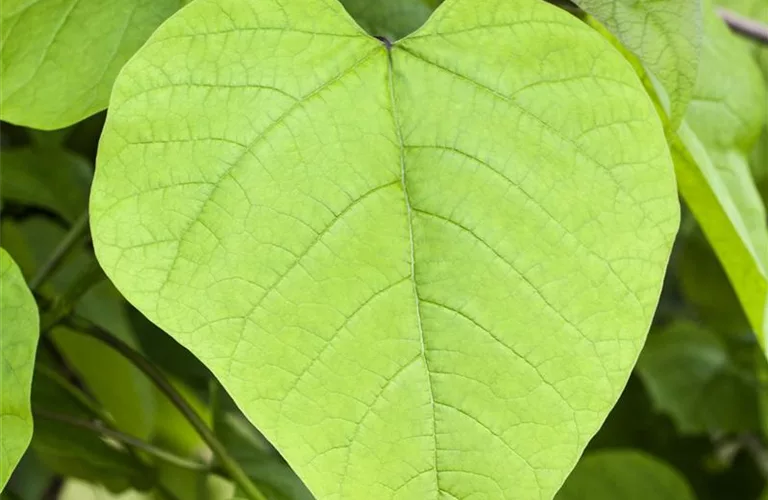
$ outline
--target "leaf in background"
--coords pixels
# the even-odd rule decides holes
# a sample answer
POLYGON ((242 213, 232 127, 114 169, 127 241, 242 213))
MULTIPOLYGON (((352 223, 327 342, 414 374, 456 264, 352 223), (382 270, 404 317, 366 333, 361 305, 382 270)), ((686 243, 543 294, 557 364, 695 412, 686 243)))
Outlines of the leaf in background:
POLYGON ((360 26, 372 35, 385 37, 391 41, 401 39, 421 26, 429 17, 433 10, 424 0, 390 0, 382 1, 360 0, 340 0, 345 8, 360 26))
POLYGON ((64 484, 58 496, 58 500, 149 500, 153 498, 151 495, 130 490, 119 494, 115 494, 100 486, 75 479, 68 479, 64 484))
POLYGON ((0 429, 0 492, 4 487, 12 472, 29 445, 33 430, 33 424, 30 406, 30 396, 36 351, 39 334, 39 316, 35 301, 18 266, 4 249, 0 249, 0 356, 3 360, 0 375, 0 429))
POLYGON ((699 0, 573 0, 576 4, 600 21, 628 50, 636 55, 642 63, 663 85, 670 104, 670 120, 676 125, 682 120, 693 92, 699 70, 699 55, 702 39, 702 19, 701 4, 699 0))
POLYGON ((638 362, 637 369, 646 386, 657 409, 671 415, 681 433, 707 433, 716 431, 734 433, 758 430, 760 426, 757 395, 758 382, 755 375, 741 367, 731 355, 725 342, 715 334, 693 323, 679 321, 649 336, 638 362))
POLYGON ((38 129, 51 130, 68 126, 106 107, 114 80, 121 68, 153 31, 182 5, 181 0, 4 0, 0 5, 0 30, 2 41, 0 52, 0 85, 3 89, 0 105, 0 118, 5 121, 38 129))
POLYGON ((0 162, 2 166, 2 176, 0 176, 0 189, 3 201, 29 205, 50 210, 71 224, 87 209, 89 189, 92 175, 92 169, 90 163, 80 156, 60 148, 27 147, 29 148, 3 149, 0 153, 0 162))
POLYGON ((695 500, 694 494, 683 476, 669 465, 647 454, 629 450, 606 450, 587 454, 581 460, 554 499, 557 500, 695 500))
POLYGON ((100 263, 130 302, 202 360, 318 498, 435 498, 444 495, 531 498, 553 496, 616 400, 636 360, 653 313, 678 220, 678 202, 668 150, 653 106, 631 69, 601 37, 567 13, 536 0, 486 2, 481 10, 472 0, 453 0, 442 6, 421 30, 388 50, 353 24, 340 5, 320 0, 273 1, 197 0, 164 24, 123 70, 114 91, 91 199, 93 238, 100 263))
POLYGON ((701 72, 685 121, 671 142, 680 192, 719 258, 737 294, 751 325, 764 347, 768 330, 766 311, 768 304, 768 233, 765 210, 747 164, 747 155, 760 134, 764 117, 764 107, 756 105, 767 100, 760 72, 743 44, 730 33, 725 25, 708 7, 705 11, 705 42, 702 49, 701 72))

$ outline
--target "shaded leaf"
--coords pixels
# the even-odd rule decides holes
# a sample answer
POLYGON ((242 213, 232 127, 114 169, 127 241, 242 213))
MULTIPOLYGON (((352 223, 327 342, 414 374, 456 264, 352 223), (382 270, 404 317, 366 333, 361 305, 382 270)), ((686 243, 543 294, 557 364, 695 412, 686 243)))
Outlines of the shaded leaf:
POLYGON ((372 35, 385 37, 392 41, 402 38, 419 28, 429 17, 433 9, 429 7, 424 0, 393 0, 381 1, 359 0, 340 0, 345 8, 360 26, 372 35))
POLYGON ((692 490, 682 475, 664 462, 644 453, 628 450, 606 450, 588 454, 581 460, 556 496, 556 500, 695 500, 692 490))
POLYGON ((599 20, 626 48, 637 56, 643 64, 662 84, 669 100, 671 121, 676 124, 681 121, 692 96, 699 69, 699 56, 702 40, 702 23, 701 2, 697 0, 573 0, 576 4, 599 20))
POLYGON ((78 155, 59 148, 30 148, 0 150, 0 163, 2 163, 2 176, 0 176, 0 188, 3 200, 44 208, 50 210, 70 223, 74 222, 87 208, 92 169, 88 161, 78 155))
POLYGON ((335 1, 197 0, 162 26, 126 67, 117 81, 100 150, 91 208, 95 249, 110 278, 141 312, 202 360, 318 498, 428 498, 444 495, 531 498, 552 496, 619 395, 642 345, 656 302, 678 219, 678 204, 666 142, 652 104, 625 61, 600 36, 565 12, 534 0, 485 2, 483 10, 470 0, 450 0, 417 32, 388 49, 363 33, 335 1))
POLYGON ((182 5, 181 0, 4 0, 0 6, 0 30, 2 41, 0 52, 0 81, 3 91, 0 101, 0 118, 5 121, 38 129, 51 130, 68 126, 106 107, 113 82, 122 67, 153 31, 182 5))
POLYGON ((33 425, 30 404, 30 396, 36 351, 39 334, 39 319, 37 307, 33 296, 26 284, 18 266, 4 249, 0 249, 0 340, 0 356, 3 360, 0 375, 0 429, 0 492, 4 487, 11 474, 29 445, 33 430, 33 425))
POLYGON ((755 375, 743 369, 731 355, 726 344, 715 334, 695 324, 687 322, 677 322, 650 336, 637 365, 638 372, 647 387, 655 406, 672 417, 680 431, 686 433, 733 432, 755 431, 759 429, 758 392, 758 382, 755 375))

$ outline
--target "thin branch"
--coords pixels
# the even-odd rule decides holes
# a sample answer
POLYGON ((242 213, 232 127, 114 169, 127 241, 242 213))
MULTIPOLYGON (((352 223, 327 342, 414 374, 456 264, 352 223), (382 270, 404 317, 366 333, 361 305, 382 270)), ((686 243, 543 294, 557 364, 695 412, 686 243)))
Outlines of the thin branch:
POLYGON ((106 423, 114 424, 112 417, 107 413, 88 395, 83 390, 76 386, 56 371, 40 363, 36 363, 35 372, 45 377, 66 392, 94 417, 106 423))
POLYGON ((62 323, 70 327, 75 332, 90 336, 101 341, 116 350, 143 372, 182 414, 208 445, 218 460, 221 466, 249 499, 254 500, 266 500, 265 496, 252 482, 240 465, 231 457, 226 449, 198 414, 176 390, 159 369, 135 350, 118 338, 94 324, 73 315, 62 323))
POLYGON ((186 459, 135 437, 107 427, 102 423, 98 421, 90 421, 67 415, 36 409, 34 412, 34 418, 42 418, 59 422, 76 427, 92 431, 106 437, 111 438, 121 443, 142 451, 148 454, 175 466, 195 471, 203 472, 207 472, 211 469, 205 464, 186 459))
POLYGON ((86 211, 77 220, 53 252, 47 261, 40 267, 35 275, 29 282, 29 288, 33 291, 37 291, 38 288, 51 277, 63 261, 74 249, 81 240, 87 235, 88 227, 88 215, 86 211))
POLYGON ((757 42, 768 45, 768 26, 756 20, 745 17, 723 8, 717 8, 718 15, 724 20, 731 30, 738 34, 757 42))

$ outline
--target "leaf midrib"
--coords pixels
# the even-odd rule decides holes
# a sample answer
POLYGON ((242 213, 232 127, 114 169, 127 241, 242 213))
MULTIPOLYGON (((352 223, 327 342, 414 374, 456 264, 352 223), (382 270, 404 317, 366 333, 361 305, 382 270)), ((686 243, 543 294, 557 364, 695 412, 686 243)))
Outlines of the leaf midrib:
POLYGON ((393 123, 399 147, 401 182, 406 213, 409 236, 410 262, 410 278, 412 285, 420 344, 420 354, 424 361, 432 414, 433 451, 435 494, 438 498, 440 491, 437 463, 437 448, 436 411, 433 386, 426 350, 426 346, 421 313, 421 306, 415 270, 415 248, 413 230, 413 212, 407 188, 405 161, 405 149, 398 113, 394 85, 394 72, 392 51, 389 47, 387 51, 388 82, 393 123))

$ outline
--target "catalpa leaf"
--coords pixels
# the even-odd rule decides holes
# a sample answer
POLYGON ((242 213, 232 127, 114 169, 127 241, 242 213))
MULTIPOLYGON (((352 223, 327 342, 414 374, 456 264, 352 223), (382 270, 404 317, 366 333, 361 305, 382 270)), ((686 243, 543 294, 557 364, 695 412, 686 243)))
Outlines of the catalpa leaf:
POLYGON ((66 127, 106 107, 114 80, 121 68, 157 27, 183 4, 181 0, 5 0, 0 5, 0 34, 2 42, 0 50, 0 85, 3 89, 0 105, 0 118, 11 123, 47 130, 66 127))
POLYGON ((637 357, 653 313, 678 220, 678 205, 670 157, 658 116, 631 68, 603 38, 564 11, 536 0, 494 1, 450 0, 440 7, 423 28, 389 48, 363 32, 335 0, 197 0, 162 26, 125 68, 116 84, 99 155, 91 202, 93 241, 101 264, 130 302, 205 362, 257 428, 275 445, 317 498, 465 498, 473 494, 495 498, 551 498, 616 400, 637 357))
POLYGON ((574 0, 574 2, 602 23, 628 50, 636 55, 647 69, 659 80, 667 94, 670 107, 669 112, 673 123, 677 124, 682 120, 694 89, 699 69, 699 53, 701 48, 702 14, 700 0, 574 0))
POLYGON ((660 460, 641 452, 626 450, 607 450, 588 454, 581 460, 556 497, 556 500, 672 500, 695 500, 694 493, 684 477, 675 469, 660 460))
POLYGON ((39 333, 39 317, 35 301, 18 267, 4 249, 0 249, 0 355, 2 359, 2 367, 0 371, 0 429, 0 492, 4 487, 11 474, 30 443, 33 429, 30 396, 35 355, 39 333))

